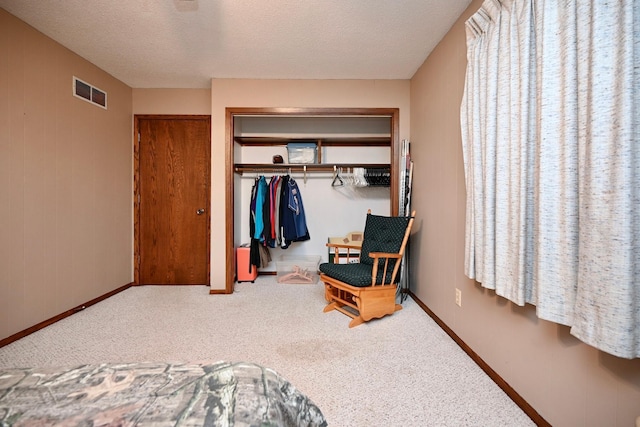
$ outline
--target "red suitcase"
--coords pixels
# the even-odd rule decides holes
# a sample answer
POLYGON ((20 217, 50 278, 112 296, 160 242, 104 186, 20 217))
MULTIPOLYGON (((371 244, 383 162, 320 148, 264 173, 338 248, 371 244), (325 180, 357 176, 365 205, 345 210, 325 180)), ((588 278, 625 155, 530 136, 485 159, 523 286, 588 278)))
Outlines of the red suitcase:
POLYGON ((247 246, 241 246, 236 249, 236 266, 237 282, 254 282, 258 275, 256 267, 250 264, 250 248, 247 246))

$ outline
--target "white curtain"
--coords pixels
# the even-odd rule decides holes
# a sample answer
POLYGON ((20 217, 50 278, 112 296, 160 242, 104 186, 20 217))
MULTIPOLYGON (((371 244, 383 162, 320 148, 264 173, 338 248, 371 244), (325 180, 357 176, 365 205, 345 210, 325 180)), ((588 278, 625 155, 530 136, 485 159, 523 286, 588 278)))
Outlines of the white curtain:
POLYGON ((540 318, 571 326, 571 333, 588 344, 626 359, 640 357, 640 2, 631 0, 604 2, 596 0, 487 0, 467 22, 467 73, 461 111, 462 136, 467 196, 465 274, 517 304, 535 304, 540 318))

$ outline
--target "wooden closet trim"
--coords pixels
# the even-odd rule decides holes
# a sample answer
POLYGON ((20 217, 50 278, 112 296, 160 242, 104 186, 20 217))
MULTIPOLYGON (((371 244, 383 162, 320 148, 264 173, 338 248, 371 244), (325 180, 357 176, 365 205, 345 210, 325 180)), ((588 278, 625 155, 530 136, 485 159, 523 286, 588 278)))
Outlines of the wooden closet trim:
POLYGON ((399 207, 398 180, 398 168, 400 157, 399 149, 400 145, 399 136, 399 108, 393 108, 263 108, 241 107, 226 107, 225 112, 225 216, 226 220, 225 233, 225 247, 226 282, 224 290, 210 290, 212 294, 224 293, 229 294, 234 292, 235 275, 234 214, 235 209, 234 204, 234 117, 245 115, 289 116, 389 116, 391 120, 391 130, 390 163, 391 174, 390 193, 390 213, 397 216, 399 207))

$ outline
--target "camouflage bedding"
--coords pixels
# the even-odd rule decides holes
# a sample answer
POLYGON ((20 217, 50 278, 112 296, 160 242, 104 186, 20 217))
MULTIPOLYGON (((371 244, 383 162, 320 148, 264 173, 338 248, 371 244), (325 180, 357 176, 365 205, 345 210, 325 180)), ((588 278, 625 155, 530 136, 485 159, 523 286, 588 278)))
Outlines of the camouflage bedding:
POLYGON ((150 363, 86 365, 64 369, 0 369, 0 426, 236 426, 327 426, 326 422, 320 410, 304 395, 274 371, 254 364, 218 362, 213 364, 184 364, 150 363))

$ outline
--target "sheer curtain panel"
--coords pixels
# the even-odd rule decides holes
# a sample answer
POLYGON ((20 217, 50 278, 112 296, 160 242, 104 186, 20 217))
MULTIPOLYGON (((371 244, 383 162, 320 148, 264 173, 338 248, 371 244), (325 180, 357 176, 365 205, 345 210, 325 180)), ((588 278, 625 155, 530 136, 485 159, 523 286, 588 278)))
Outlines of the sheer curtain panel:
POLYGON ((606 352, 625 358, 640 358, 640 127, 640 2, 629 0, 616 2, 586 1, 487 0, 466 23, 468 64, 460 117, 467 193, 465 274, 518 305, 535 304, 539 318, 571 326, 571 333, 583 341, 606 352))

